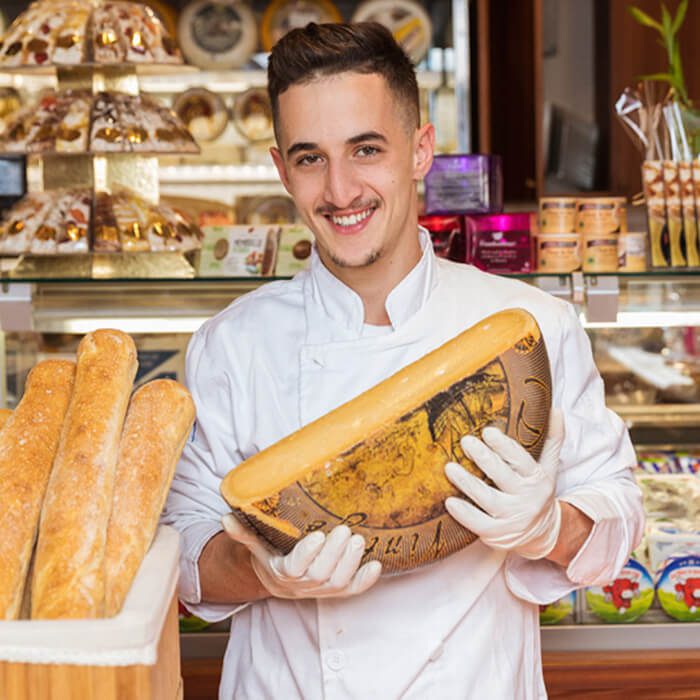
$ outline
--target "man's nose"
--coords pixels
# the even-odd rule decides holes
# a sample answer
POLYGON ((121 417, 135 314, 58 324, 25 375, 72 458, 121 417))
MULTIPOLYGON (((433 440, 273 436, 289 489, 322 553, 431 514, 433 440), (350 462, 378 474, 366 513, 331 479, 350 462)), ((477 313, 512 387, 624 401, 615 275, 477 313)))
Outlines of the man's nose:
POLYGON ((362 195, 362 186, 353 168, 349 163, 342 162, 329 162, 326 170, 325 187, 324 195, 327 202, 338 209, 343 209, 348 207, 362 195))

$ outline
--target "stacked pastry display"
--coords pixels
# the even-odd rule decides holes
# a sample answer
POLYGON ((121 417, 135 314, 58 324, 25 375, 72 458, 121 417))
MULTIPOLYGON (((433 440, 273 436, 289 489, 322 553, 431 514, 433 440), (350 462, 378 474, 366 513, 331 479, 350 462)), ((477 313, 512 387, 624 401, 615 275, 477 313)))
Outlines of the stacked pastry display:
POLYGON ((141 562, 151 544, 176 464, 194 420, 194 405, 186 389, 173 380, 154 380, 131 394, 137 366, 135 345, 129 336, 117 330, 99 330, 85 336, 78 347, 77 361, 45 360, 36 365, 29 376, 22 400, 0 431, 0 620, 108 617, 119 612, 141 562))
POLYGON ((182 61, 179 50, 173 38, 169 36, 151 9, 144 5, 130 2, 106 2, 97 6, 77 0, 44 0, 34 3, 14 21, 0 41, 0 67, 11 67, 88 64, 112 65, 124 63, 149 64, 176 64, 182 61))
POLYGON ((39 0, 15 20, 0 42, 0 70, 14 71, 45 66, 57 66, 58 89, 43 93, 37 104, 28 105, 13 117, 0 139, 0 153, 39 155, 28 159, 28 168, 35 168, 35 177, 27 179, 34 191, 6 212, 0 222, 0 255, 46 255, 72 253, 188 251, 201 247, 201 231, 179 212, 158 202, 156 158, 137 160, 138 156, 199 153, 199 148, 179 116, 150 96, 114 91, 94 91, 103 84, 137 93, 136 65, 182 63, 179 52, 150 8, 133 2, 100 2, 80 3, 75 0, 39 0), (46 168, 47 156, 69 154, 86 157, 63 165, 59 176, 51 176, 52 165, 46 168), (139 196, 123 187, 133 182, 148 183, 146 188, 139 186, 139 196), (133 154, 134 160, 119 160, 125 154, 133 154))
POLYGON ((43 95, 37 104, 32 104, 22 109, 9 123, 5 133, 0 139, 0 150, 10 153, 83 153, 127 152, 156 153, 164 152, 197 153, 199 149, 187 129, 175 113, 146 95, 132 95, 116 92, 101 92, 93 96, 87 90, 51 91, 43 95))
POLYGON ((7 211, 0 222, 0 254, 11 255, 29 254, 33 255, 118 252, 189 251, 201 247, 202 231, 180 212, 165 204, 151 204, 130 191, 120 188, 111 193, 95 192, 84 189, 60 189, 30 194, 7 211))

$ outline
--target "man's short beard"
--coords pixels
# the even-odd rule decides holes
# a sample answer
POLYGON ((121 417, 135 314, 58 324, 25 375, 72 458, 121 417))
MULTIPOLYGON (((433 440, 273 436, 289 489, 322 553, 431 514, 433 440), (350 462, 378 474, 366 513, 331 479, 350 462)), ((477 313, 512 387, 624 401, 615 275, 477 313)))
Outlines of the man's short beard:
POLYGON ((381 251, 379 250, 369 252, 365 260, 359 263, 352 263, 336 256, 332 253, 329 252, 329 258, 337 267, 344 268, 363 268, 369 266, 378 260, 381 256, 381 251))

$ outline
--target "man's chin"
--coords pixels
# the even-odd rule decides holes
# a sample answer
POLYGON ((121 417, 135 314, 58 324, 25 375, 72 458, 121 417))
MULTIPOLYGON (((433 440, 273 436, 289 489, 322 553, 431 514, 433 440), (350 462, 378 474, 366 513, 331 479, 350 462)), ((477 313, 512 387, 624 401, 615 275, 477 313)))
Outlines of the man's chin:
POLYGON ((331 253, 329 255, 329 259, 336 267, 346 269, 362 269, 370 266, 378 260, 381 256, 381 251, 372 251, 364 255, 352 258, 331 253))

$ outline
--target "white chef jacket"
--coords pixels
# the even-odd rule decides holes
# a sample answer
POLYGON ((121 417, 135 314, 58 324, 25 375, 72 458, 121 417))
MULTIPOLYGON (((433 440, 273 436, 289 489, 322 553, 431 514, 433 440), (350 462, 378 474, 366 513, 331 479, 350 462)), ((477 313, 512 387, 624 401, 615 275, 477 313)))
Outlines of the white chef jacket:
POLYGON ((272 282, 237 300, 209 321, 192 337, 187 356, 187 383, 197 407, 197 423, 179 464, 163 518, 183 535, 179 594, 190 610, 210 622, 233 616, 220 689, 220 699, 438 699, 527 700, 546 697, 541 671, 538 604, 552 602, 578 586, 612 580, 641 536, 643 517, 640 494, 628 470, 636 458, 623 422, 605 407, 603 385, 592 358, 589 342, 570 305, 520 281, 487 274, 473 267, 436 258, 426 232, 421 230, 422 258, 389 295, 385 305, 392 325, 385 332, 365 325, 362 299, 325 268, 314 251, 311 268, 289 281, 272 282), (553 405, 564 410, 566 432, 557 484, 558 496, 578 507, 595 521, 590 536, 567 570, 545 560, 531 561, 490 549, 478 541, 446 559, 401 575, 384 577, 368 591, 352 598, 311 600, 268 599, 240 606, 202 603, 196 562, 206 542, 221 529, 220 518, 230 510, 218 491, 221 479, 240 462, 364 391, 488 315, 508 307, 523 307, 536 317, 546 342, 553 383, 553 405))

